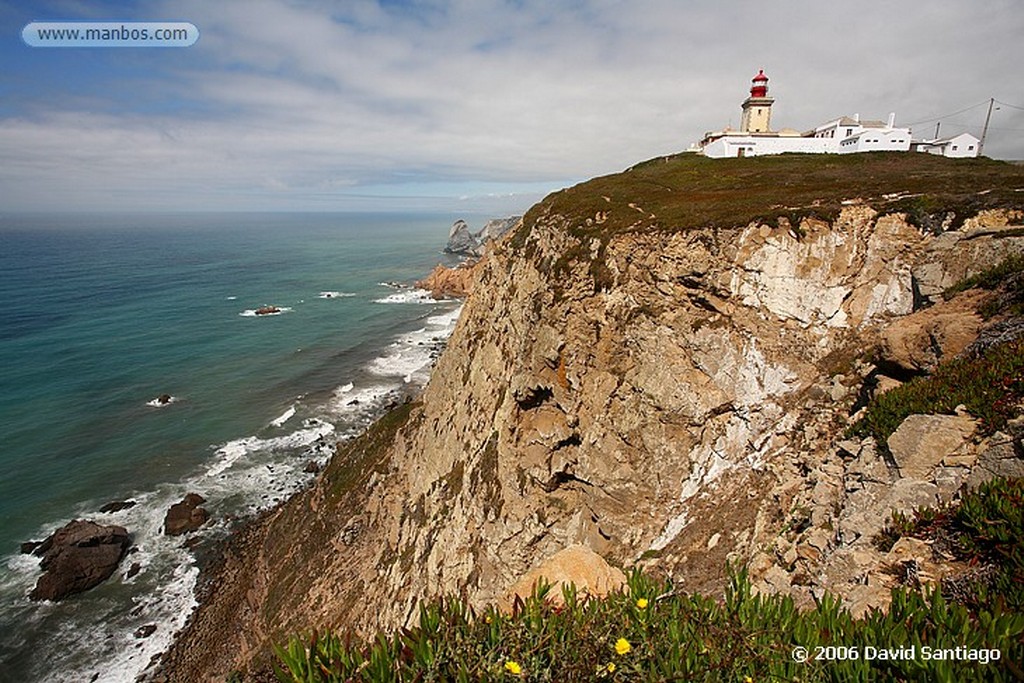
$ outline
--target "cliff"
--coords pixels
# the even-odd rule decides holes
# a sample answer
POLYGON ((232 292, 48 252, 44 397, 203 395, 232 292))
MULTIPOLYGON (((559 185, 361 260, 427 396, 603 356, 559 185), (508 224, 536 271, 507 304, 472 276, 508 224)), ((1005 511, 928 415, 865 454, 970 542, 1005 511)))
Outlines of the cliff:
POLYGON ((1012 254, 1024 254, 1024 169, 995 162, 880 153, 876 155, 777 157, 715 161, 685 156, 660 159, 550 195, 483 259, 455 331, 420 400, 394 411, 337 453, 314 486, 243 529, 207 581, 201 606, 164 660, 162 675, 171 680, 204 680, 234 670, 260 671, 271 643, 313 627, 349 627, 366 634, 407 623, 421 599, 456 592, 477 605, 501 599, 523 574, 565 548, 583 544, 615 566, 644 565, 691 591, 720 592, 727 558, 746 563, 759 587, 809 602, 825 588, 848 595, 859 609, 884 604, 886 583, 880 568, 907 547, 883 551, 870 542, 890 512, 946 497, 985 468, 1002 471, 1018 466, 1019 434, 983 434, 971 414, 932 416, 942 423, 913 425, 890 447, 845 432, 867 398, 963 351, 996 323, 974 313, 989 294, 971 289, 946 302, 942 290, 1012 254), (946 437, 941 446, 921 440, 940 432, 946 437))

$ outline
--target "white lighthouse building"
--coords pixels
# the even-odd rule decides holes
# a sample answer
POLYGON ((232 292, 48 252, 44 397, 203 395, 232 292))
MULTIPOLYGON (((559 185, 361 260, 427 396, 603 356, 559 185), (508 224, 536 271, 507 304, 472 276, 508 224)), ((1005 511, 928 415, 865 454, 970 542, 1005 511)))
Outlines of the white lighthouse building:
POLYGON ((768 93, 768 78, 762 69, 753 77, 749 95, 741 105, 742 111, 740 130, 725 129, 706 133, 696 148, 705 156, 716 158, 772 155, 786 153, 852 153, 872 151, 910 151, 911 133, 910 128, 896 128, 894 112, 890 114, 887 121, 861 120, 859 115, 840 117, 802 133, 792 129, 771 130, 771 117, 774 100, 768 93))

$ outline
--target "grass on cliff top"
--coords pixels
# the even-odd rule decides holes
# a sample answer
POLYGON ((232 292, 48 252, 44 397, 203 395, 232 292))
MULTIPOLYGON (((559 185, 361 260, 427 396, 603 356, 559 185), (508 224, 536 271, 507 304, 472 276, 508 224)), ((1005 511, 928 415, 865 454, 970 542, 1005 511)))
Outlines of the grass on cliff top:
POLYGON ((726 227, 744 226, 754 220, 774 221, 785 216, 795 225, 802 217, 813 216, 828 220, 838 215, 844 200, 859 198, 877 208, 906 212, 917 225, 938 230, 948 212, 953 211, 953 225, 983 208, 1024 207, 1024 167, 987 159, 949 159, 926 154, 880 152, 842 155, 793 154, 736 159, 711 159, 691 153, 653 159, 616 174, 600 177, 551 194, 528 211, 523 226, 512 240, 513 246, 522 246, 534 224, 542 218, 561 215, 568 230, 579 237, 606 237, 621 231, 653 229, 668 231, 709 226, 726 227), (593 220, 601 213, 603 223, 593 220))
POLYGON ((628 591, 602 599, 585 599, 570 588, 563 590, 564 606, 552 604, 543 585, 507 615, 490 608, 478 615, 456 598, 423 606, 417 627, 367 642, 326 632, 296 639, 277 651, 282 665, 278 679, 288 682, 367 681, 806 681, 1019 681, 1024 654, 1024 617, 1019 608, 1024 588, 1021 560, 1024 555, 1021 503, 1021 481, 999 481, 980 491, 966 494, 960 508, 948 512, 963 520, 984 563, 1001 563, 1006 580, 978 580, 967 591, 944 584, 937 590, 895 588, 889 613, 875 612, 856 620, 832 597, 826 594, 812 611, 799 612, 790 597, 754 595, 744 572, 733 572, 723 601, 683 593, 671 584, 634 570, 628 581, 628 591), (905 660, 868 659, 865 648, 890 649, 916 646, 916 657, 905 660), (968 649, 1000 660, 984 663, 955 658, 968 649), (945 656, 926 659, 921 652, 924 645, 945 656), (808 653, 810 661, 797 661, 802 651, 808 653))

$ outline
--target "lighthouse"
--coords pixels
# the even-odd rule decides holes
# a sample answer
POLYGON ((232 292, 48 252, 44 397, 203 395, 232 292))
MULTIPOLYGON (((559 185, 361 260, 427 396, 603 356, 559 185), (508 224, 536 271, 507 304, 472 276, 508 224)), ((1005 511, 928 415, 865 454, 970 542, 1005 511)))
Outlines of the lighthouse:
POLYGON ((749 97, 742 103, 742 115, 740 127, 740 133, 766 133, 770 131, 771 107, 775 99, 768 96, 768 79, 762 68, 753 79, 749 97))

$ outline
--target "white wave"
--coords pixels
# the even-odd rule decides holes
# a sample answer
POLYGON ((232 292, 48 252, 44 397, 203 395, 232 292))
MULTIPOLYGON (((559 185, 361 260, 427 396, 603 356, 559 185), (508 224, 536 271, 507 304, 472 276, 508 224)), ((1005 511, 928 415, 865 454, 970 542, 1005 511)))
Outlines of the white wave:
POLYGON ((270 425, 274 427, 281 427, 296 414, 296 407, 293 405, 281 415, 270 422, 270 425))
MULTIPOLYGON (((355 437, 386 408, 406 395, 402 382, 425 382, 433 359, 454 327, 460 309, 430 312, 419 329, 397 336, 368 369, 382 379, 368 383, 355 379, 337 387, 317 413, 323 419, 309 418, 293 426, 298 405, 294 404, 270 423, 275 427, 293 427, 290 433, 267 438, 255 434, 216 446, 206 466, 185 480, 147 492, 125 493, 139 504, 111 515, 96 515, 97 504, 75 511, 75 517, 107 518, 131 530, 135 549, 110 581, 130 584, 131 606, 127 609, 113 603, 101 619, 88 621, 60 612, 61 606, 30 604, 26 596, 39 575, 38 558, 27 556, 5 558, 7 571, 0 573, 0 583, 4 596, 21 595, 19 609, 37 618, 60 620, 53 641, 62 644, 46 667, 61 680, 133 681, 147 668, 152 658, 165 650, 197 604, 194 595, 199 573, 192 553, 184 548, 180 539, 163 535, 163 519, 169 506, 191 491, 203 496, 213 519, 196 534, 215 537, 229 530, 228 515, 260 511, 288 498, 311 478, 304 465, 311 460, 322 466, 333 454, 335 441, 355 437), (149 637, 135 636, 139 628, 156 626, 149 637), (135 563, 139 567, 127 578, 135 563)), ((396 293, 427 303, 424 290, 403 289, 396 293)), ((68 520, 50 525, 37 537, 41 539, 68 520)), ((81 600, 94 600, 86 593, 81 600)))
POLYGON ((284 313, 290 312, 294 309, 290 307, 275 307, 278 311, 266 313, 257 313, 257 309, 247 309, 238 314, 243 317, 268 317, 280 315, 284 313))
POLYGON ((237 300, 238 297, 236 296, 227 296, 226 299, 230 301, 237 300))
POLYGON ((427 317, 426 324, 443 328, 449 335, 454 328, 462 311, 461 305, 451 311, 437 316, 427 317))
POLYGON ((350 293, 335 291, 323 291, 319 293, 319 298, 325 299, 336 298, 345 298, 354 297, 357 295, 354 293, 350 293))
POLYGON ((179 400, 177 397, 171 396, 165 401, 161 401, 162 397, 158 397, 151 400, 146 403, 147 406, 158 408, 166 407, 166 406, 176 402, 179 400))
POLYGON ((404 290, 380 299, 375 299, 373 303, 390 304, 435 304, 439 302, 433 298, 430 291, 422 289, 411 289, 404 290))

